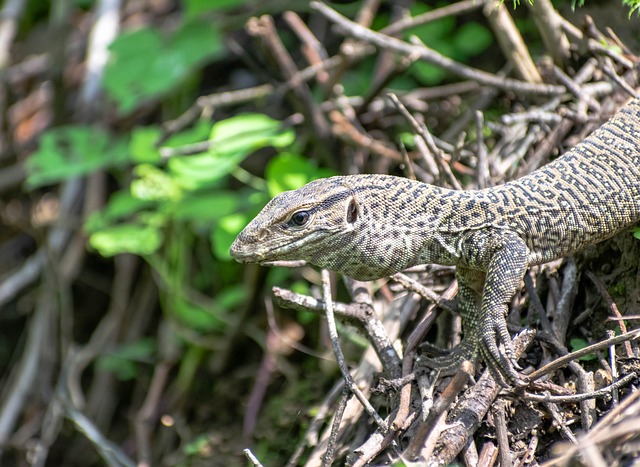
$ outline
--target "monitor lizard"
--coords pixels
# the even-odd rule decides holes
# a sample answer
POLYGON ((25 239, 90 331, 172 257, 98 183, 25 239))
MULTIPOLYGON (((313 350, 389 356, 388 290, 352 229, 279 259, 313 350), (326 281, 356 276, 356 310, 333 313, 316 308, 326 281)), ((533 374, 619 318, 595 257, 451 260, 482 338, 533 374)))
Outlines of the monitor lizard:
POLYGON ((265 263, 280 260, 300 260, 344 274, 358 280, 376 280, 416 265, 431 263, 455 266, 459 286, 458 310, 462 318, 464 339, 449 356, 431 361, 431 365, 451 373, 462 359, 482 358, 501 384, 526 384, 526 377, 519 372, 506 322, 508 304, 519 287, 527 268, 565 256, 610 237, 640 220, 640 98, 636 98, 574 148, 552 162, 522 178, 484 190, 452 190, 396 176, 373 174, 338 176, 313 181, 299 189, 282 193, 273 198, 236 238, 230 250, 232 257, 241 262, 265 263))

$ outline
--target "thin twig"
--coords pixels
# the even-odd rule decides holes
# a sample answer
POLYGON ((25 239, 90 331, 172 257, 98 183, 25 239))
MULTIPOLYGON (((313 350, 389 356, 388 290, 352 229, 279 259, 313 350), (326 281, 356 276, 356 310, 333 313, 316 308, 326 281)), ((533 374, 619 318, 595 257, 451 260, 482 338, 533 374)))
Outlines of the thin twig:
POLYGON ((342 394, 337 408, 336 409, 331 429, 331 433, 327 444, 327 448, 322 460, 322 467, 330 467, 333 462, 335 454, 335 450, 338 439, 340 425, 348 402, 352 394, 349 390, 346 385, 343 388, 342 394))
POLYGON ((347 366, 340 345, 333 310, 333 303, 330 280, 330 274, 328 270, 324 269, 322 271, 323 295, 325 303, 325 315, 327 320, 328 330, 334 353, 347 387, 356 397, 381 430, 385 432, 388 428, 385 422, 378 414, 355 383, 347 366))
POLYGON ((522 397, 528 400, 540 402, 567 403, 575 403, 590 399, 609 397, 611 397, 613 391, 625 385, 629 382, 638 377, 638 375, 634 373, 629 373, 619 380, 605 387, 592 392, 572 395, 564 395, 554 396, 550 394, 535 394, 526 392, 515 396, 518 398, 522 397))
POLYGON ((616 345, 630 340, 634 340, 640 338, 640 329, 621 335, 620 335, 586 347, 570 353, 555 360, 535 371, 528 376, 529 380, 533 381, 540 378, 545 375, 565 366, 568 362, 576 360, 581 357, 608 347, 612 345, 616 345))
POLYGON ((423 45, 414 45, 373 31, 367 28, 363 27, 341 15, 326 5, 317 1, 311 1, 310 6, 339 26, 342 33, 375 45, 381 48, 391 50, 407 56, 419 55, 420 59, 433 64, 462 78, 474 80, 482 84, 507 91, 512 91, 517 93, 548 96, 560 94, 566 91, 563 86, 528 83, 508 78, 501 79, 490 73, 463 65, 423 45))

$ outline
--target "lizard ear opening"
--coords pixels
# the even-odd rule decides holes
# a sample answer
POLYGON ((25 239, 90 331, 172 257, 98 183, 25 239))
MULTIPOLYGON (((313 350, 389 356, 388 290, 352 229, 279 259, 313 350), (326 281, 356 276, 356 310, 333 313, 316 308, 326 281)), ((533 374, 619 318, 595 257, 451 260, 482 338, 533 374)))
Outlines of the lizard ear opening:
POLYGON ((358 211, 358 206, 356 201, 355 198, 351 198, 351 199, 347 208, 347 212, 346 217, 347 222, 351 224, 355 223, 358 217, 359 212, 358 211))

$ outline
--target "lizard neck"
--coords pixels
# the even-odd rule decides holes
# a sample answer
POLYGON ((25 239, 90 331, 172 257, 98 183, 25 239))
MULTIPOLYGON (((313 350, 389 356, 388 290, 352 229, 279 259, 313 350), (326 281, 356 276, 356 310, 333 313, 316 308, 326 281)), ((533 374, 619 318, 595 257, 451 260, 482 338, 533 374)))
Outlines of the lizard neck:
POLYGON ((308 250, 306 260, 316 265, 330 269, 360 280, 369 280, 390 275, 412 266, 428 263, 455 264, 455 233, 451 229, 462 196, 474 192, 458 192, 407 179, 377 175, 366 184, 361 182, 353 192, 359 210, 358 221, 327 239, 326 245, 318 245, 308 250))

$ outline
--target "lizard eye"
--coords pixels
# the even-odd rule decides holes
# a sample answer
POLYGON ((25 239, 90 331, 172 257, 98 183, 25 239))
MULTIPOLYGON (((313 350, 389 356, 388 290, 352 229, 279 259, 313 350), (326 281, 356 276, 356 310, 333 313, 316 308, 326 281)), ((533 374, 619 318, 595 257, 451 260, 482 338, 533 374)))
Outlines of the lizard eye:
POLYGON ((298 211, 294 213, 291 217, 291 222, 297 226, 302 226, 306 224, 310 218, 310 215, 308 211, 307 211, 301 210, 303 211, 298 211))
POLYGON ((348 223, 352 224, 357 221, 358 215, 358 206, 356 201, 352 198, 348 206, 346 219, 348 223))

